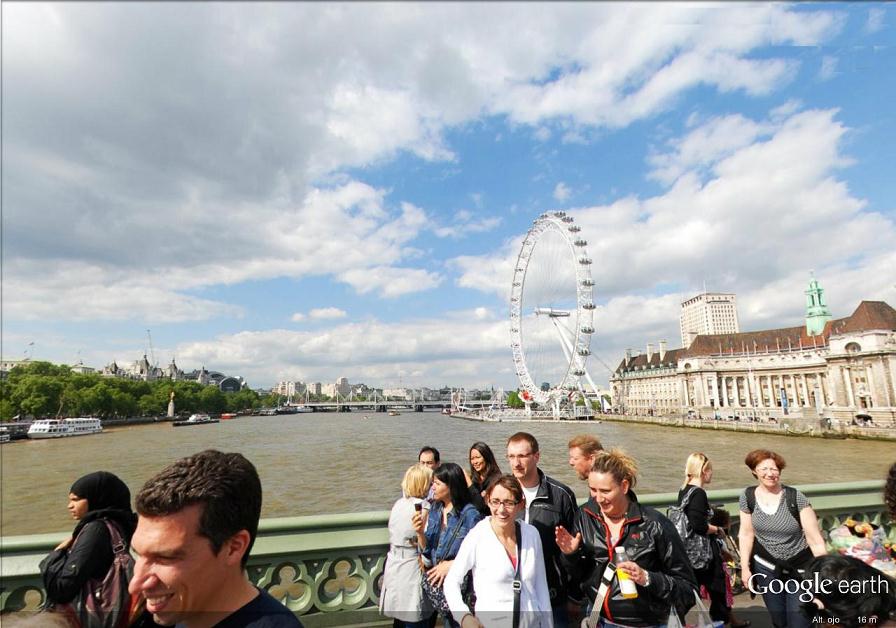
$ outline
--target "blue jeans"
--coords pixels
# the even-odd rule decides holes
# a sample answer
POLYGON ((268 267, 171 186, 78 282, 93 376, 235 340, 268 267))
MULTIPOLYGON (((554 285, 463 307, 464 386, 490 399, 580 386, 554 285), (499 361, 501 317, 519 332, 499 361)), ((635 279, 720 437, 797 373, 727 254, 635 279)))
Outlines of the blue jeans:
POLYGON ((770 569, 754 560, 755 569, 753 582, 756 586, 765 591, 762 595, 765 604, 775 628, 811 628, 811 623, 803 614, 801 610, 802 603, 799 598, 801 591, 799 585, 802 579, 800 575, 793 577, 782 579, 774 574, 774 570, 770 569), (794 592, 789 594, 786 589, 794 592))

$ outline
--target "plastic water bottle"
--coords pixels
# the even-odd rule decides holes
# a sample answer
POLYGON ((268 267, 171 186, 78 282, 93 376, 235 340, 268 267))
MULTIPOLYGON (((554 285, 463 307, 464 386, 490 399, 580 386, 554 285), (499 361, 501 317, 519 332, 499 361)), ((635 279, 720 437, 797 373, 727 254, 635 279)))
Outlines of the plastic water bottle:
MULTIPOLYGON (((638 597, 636 584, 627 573, 617 567, 616 573, 619 584, 622 597, 628 599, 638 597)), ((616 564, 629 561, 624 547, 616 547, 615 554, 616 564)))

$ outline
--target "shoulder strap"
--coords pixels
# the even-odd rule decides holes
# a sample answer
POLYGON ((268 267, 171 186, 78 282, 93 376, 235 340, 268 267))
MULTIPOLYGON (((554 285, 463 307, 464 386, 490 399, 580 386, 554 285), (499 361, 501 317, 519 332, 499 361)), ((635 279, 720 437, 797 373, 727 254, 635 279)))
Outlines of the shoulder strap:
POLYGON ((118 525, 105 518, 104 523, 105 523, 110 535, 111 544, 113 551, 116 555, 127 553, 128 549, 128 545, 124 540, 118 525))
MULTIPOLYGON (((784 497, 788 509, 802 530, 802 525, 800 517, 799 510, 797 503, 797 492, 795 488, 784 484, 783 488, 784 492, 784 497)), ((755 496, 756 486, 748 486, 745 491, 748 512, 752 514, 755 508, 755 496)))
POLYGON ((604 601, 609 591, 612 581, 616 574, 616 567, 612 560, 608 560, 606 567, 603 572, 590 615, 582 621, 581 628, 597 628, 600 623, 600 615, 603 609, 604 601))
POLYGON ((514 593, 513 610, 512 628, 518 628, 520 621, 521 578, 520 578, 522 555, 522 532, 520 522, 516 519, 515 524, 517 555, 516 567, 514 577, 512 584, 514 593))
MULTIPOLYGON (((452 533, 445 546, 446 550, 445 549, 446 554, 451 548, 459 533, 459 531, 463 524, 462 513, 457 513, 457 521, 453 528, 452 533)), ((436 563, 443 561, 444 557, 440 559, 436 557, 438 550, 443 546, 441 541, 445 540, 440 538, 440 540, 433 554, 433 561, 436 563)))
POLYGON ((784 492, 784 496, 786 500, 787 506, 790 512, 802 530, 802 525, 799 510, 797 503, 797 490, 791 486, 783 485, 784 492))
POLYGON ((685 509, 690 499, 697 487, 689 484, 689 489, 682 498, 678 506, 683 510, 685 509))
POLYGON ((750 486, 745 489, 745 494, 747 502, 747 509, 748 513, 752 514, 755 508, 756 501, 755 496, 756 486, 750 486))

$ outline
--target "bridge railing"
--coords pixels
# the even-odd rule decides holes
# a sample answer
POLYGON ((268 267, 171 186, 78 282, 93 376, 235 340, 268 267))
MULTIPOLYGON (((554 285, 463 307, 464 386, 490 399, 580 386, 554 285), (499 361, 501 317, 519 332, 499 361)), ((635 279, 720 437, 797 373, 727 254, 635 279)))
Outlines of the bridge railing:
MULTIPOLYGON (((377 623, 391 624, 377 611, 388 544, 388 511, 264 519, 248 565, 249 578, 297 613, 308 627, 357 625, 377 623)), ((66 535, 59 533, 0 538, 0 611, 37 610, 45 597, 37 564, 66 535)), ((808 496, 826 532, 850 517, 884 526, 891 541, 896 541, 896 526, 886 519, 882 497, 883 481, 849 482, 798 486, 808 496)), ((709 490, 710 503, 723 505, 737 521, 739 489, 709 490)), ((677 492, 639 496, 640 502, 663 511, 677 499, 677 492)))

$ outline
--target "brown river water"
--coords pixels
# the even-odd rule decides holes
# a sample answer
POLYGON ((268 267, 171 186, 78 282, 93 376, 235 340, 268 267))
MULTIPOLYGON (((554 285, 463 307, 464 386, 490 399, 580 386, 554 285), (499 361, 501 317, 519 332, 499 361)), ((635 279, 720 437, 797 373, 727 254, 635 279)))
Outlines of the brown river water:
POLYGON ((599 424, 564 422, 482 423, 447 417, 437 413, 403 413, 392 418, 383 413, 321 413, 266 417, 245 417, 213 424, 174 429, 169 422, 114 428, 97 435, 37 441, 17 441, 0 446, 0 532, 2 536, 70 531, 73 525, 65 509, 70 485, 81 475, 98 470, 108 470, 120 476, 136 494, 144 481, 175 459, 209 448, 241 452, 257 466, 264 489, 263 517, 387 510, 400 494, 400 481, 422 445, 438 447, 443 460, 467 465, 468 446, 479 439, 491 445, 503 470, 508 470, 504 455, 507 436, 519 430, 532 432, 541 444, 541 468, 585 498, 588 488, 568 468, 566 443, 574 434, 594 432, 606 446, 620 446, 635 456, 640 466, 639 493, 677 491, 688 453, 701 450, 713 461, 715 472, 711 488, 743 488, 753 480, 742 459, 749 450, 759 447, 771 448, 786 457, 783 481, 796 484, 884 479, 888 466, 896 459, 896 444, 889 442, 820 439, 604 422, 599 424))

